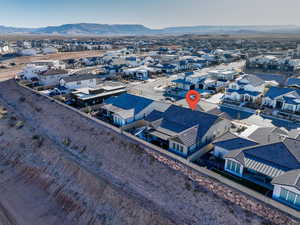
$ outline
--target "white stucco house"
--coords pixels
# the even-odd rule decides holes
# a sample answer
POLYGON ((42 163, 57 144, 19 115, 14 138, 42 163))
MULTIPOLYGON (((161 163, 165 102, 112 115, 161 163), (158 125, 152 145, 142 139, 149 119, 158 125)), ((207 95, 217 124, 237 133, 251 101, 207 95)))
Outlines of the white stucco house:
POLYGON ((37 79, 39 78, 39 74, 47 71, 48 69, 48 67, 46 66, 38 66, 32 65, 28 65, 17 75, 22 79, 29 80, 33 79, 37 79))
POLYGON ((300 91, 299 89, 287 88, 271 87, 265 94, 262 100, 262 105, 264 105, 272 108, 281 110, 283 111, 295 113, 296 112, 300 112, 300 91))
POLYGON ((50 70, 43 71, 38 74, 38 76, 40 84, 48 86, 49 85, 58 85, 61 78, 65 78, 70 76, 69 72, 67 70, 59 69, 48 69, 50 70))
POLYGON ((62 86, 68 89, 74 89, 85 88, 89 87, 92 88, 96 87, 98 79, 99 78, 95 75, 88 74, 86 75, 73 75, 66 77, 61 78, 59 81, 60 86, 62 86))
POLYGON ((224 97, 226 99, 239 102, 253 102, 253 103, 260 99, 263 93, 266 83, 265 81, 258 77, 254 75, 251 75, 247 74, 237 79, 236 81, 229 84, 229 88, 227 88, 224 97))

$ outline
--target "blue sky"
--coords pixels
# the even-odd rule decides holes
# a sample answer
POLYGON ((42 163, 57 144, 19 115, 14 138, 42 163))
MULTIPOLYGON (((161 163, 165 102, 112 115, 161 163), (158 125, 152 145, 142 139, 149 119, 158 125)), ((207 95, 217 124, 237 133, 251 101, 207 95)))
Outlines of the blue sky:
POLYGON ((159 28, 171 26, 202 25, 280 25, 291 24, 300 25, 300 0, 0 0, 0 25, 24 27, 35 27, 51 25, 58 25, 68 23, 90 22, 94 23, 117 24, 143 24, 151 28, 159 28))

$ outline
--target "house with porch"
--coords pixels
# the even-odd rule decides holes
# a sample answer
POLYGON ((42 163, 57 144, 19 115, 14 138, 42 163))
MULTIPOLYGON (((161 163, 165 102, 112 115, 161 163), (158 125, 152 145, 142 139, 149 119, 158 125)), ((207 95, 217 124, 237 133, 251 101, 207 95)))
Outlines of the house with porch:
POLYGON ((198 111, 193 111, 187 108, 180 107, 172 104, 165 112, 152 111, 144 120, 148 125, 143 134, 143 138, 181 156, 186 157, 213 141, 217 137, 225 133, 230 127, 230 121, 221 118, 215 115, 210 114, 198 111))
POLYGON ((258 101, 261 97, 265 88, 266 84, 264 80, 254 75, 247 74, 240 77, 234 82, 230 83, 228 88, 227 88, 224 96, 224 100, 228 100, 238 102, 249 102, 254 103, 258 101))
POLYGON ((262 105, 275 109, 278 109, 287 112, 291 112, 293 113, 300 112, 300 90, 298 89, 287 88, 271 87, 265 94, 262 100, 262 105))
POLYGON ((300 165, 300 141, 295 139, 287 138, 285 140, 274 143, 259 145, 257 145, 231 151, 224 156, 225 162, 224 170, 229 173, 254 183, 267 189, 273 192, 273 198, 299 209, 299 204, 297 198, 300 193, 296 183, 298 181, 300 165))

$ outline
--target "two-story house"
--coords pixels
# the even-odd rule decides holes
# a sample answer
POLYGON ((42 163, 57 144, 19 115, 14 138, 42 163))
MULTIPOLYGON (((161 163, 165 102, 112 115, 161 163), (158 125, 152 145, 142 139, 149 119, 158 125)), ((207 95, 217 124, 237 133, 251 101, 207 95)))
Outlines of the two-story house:
POLYGON ((291 112, 295 113, 296 112, 300 112, 300 90, 298 89, 287 88, 271 87, 265 94, 262 100, 262 105, 264 105, 275 109, 276 108, 283 111, 291 112))
POLYGON ((59 81, 60 86, 64 87, 68 89, 72 89, 73 90, 81 88, 86 88, 90 87, 91 88, 96 87, 98 80, 99 80, 97 76, 95 75, 89 74, 85 74, 87 75, 74 75, 62 78, 59 81))
POLYGON ((266 82, 260 78, 255 75, 246 74, 245 76, 239 77, 236 81, 229 84, 229 88, 227 88, 225 94, 224 99, 226 99, 238 102, 250 102, 254 103, 258 100, 259 100, 262 95, 265 88, 266 82))
POLYGON ((60 79, 69 77, 70 75, 68 71, 63 69, 50 69, 48 70, 39 72, 38 75, 38 77, 40 84, 47 86, 50 85, 59 85, 59 83, 60 79))

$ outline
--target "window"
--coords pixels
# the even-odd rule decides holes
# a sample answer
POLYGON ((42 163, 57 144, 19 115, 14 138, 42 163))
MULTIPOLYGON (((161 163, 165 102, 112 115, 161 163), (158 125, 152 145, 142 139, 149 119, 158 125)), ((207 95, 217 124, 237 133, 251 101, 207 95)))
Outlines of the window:
POLYGON ((288 194, 287 201, 292 204, 294 204, 296 198, 296 194, 294 193, 289 191, 288 194))
POLYGON ((297 195, 297 198, 295 202, 296 206, 300 207, 300 195, 297 195))
POLYGON ((180 152, 183 152, 183 146, 180 146, 180 152))
POLYGON ((284 188, 281 188, 280 194, 279 198, 282 200, 286 201, 286 202, 297 206, 300 207, 300 195, 290 191, 284 188))
POLYGON ((226 169, 227 169, 235 173, 239 173, 238 174, 240 173, 240 168, 241 168, 240 164, 235 162, 231 160, 227 160, 227 164, 226 169))
POLYGON ((288 191, 286 189, 282 188, 281 187, 280 197, 281 199, 286 200, 287 199, 288 191))

